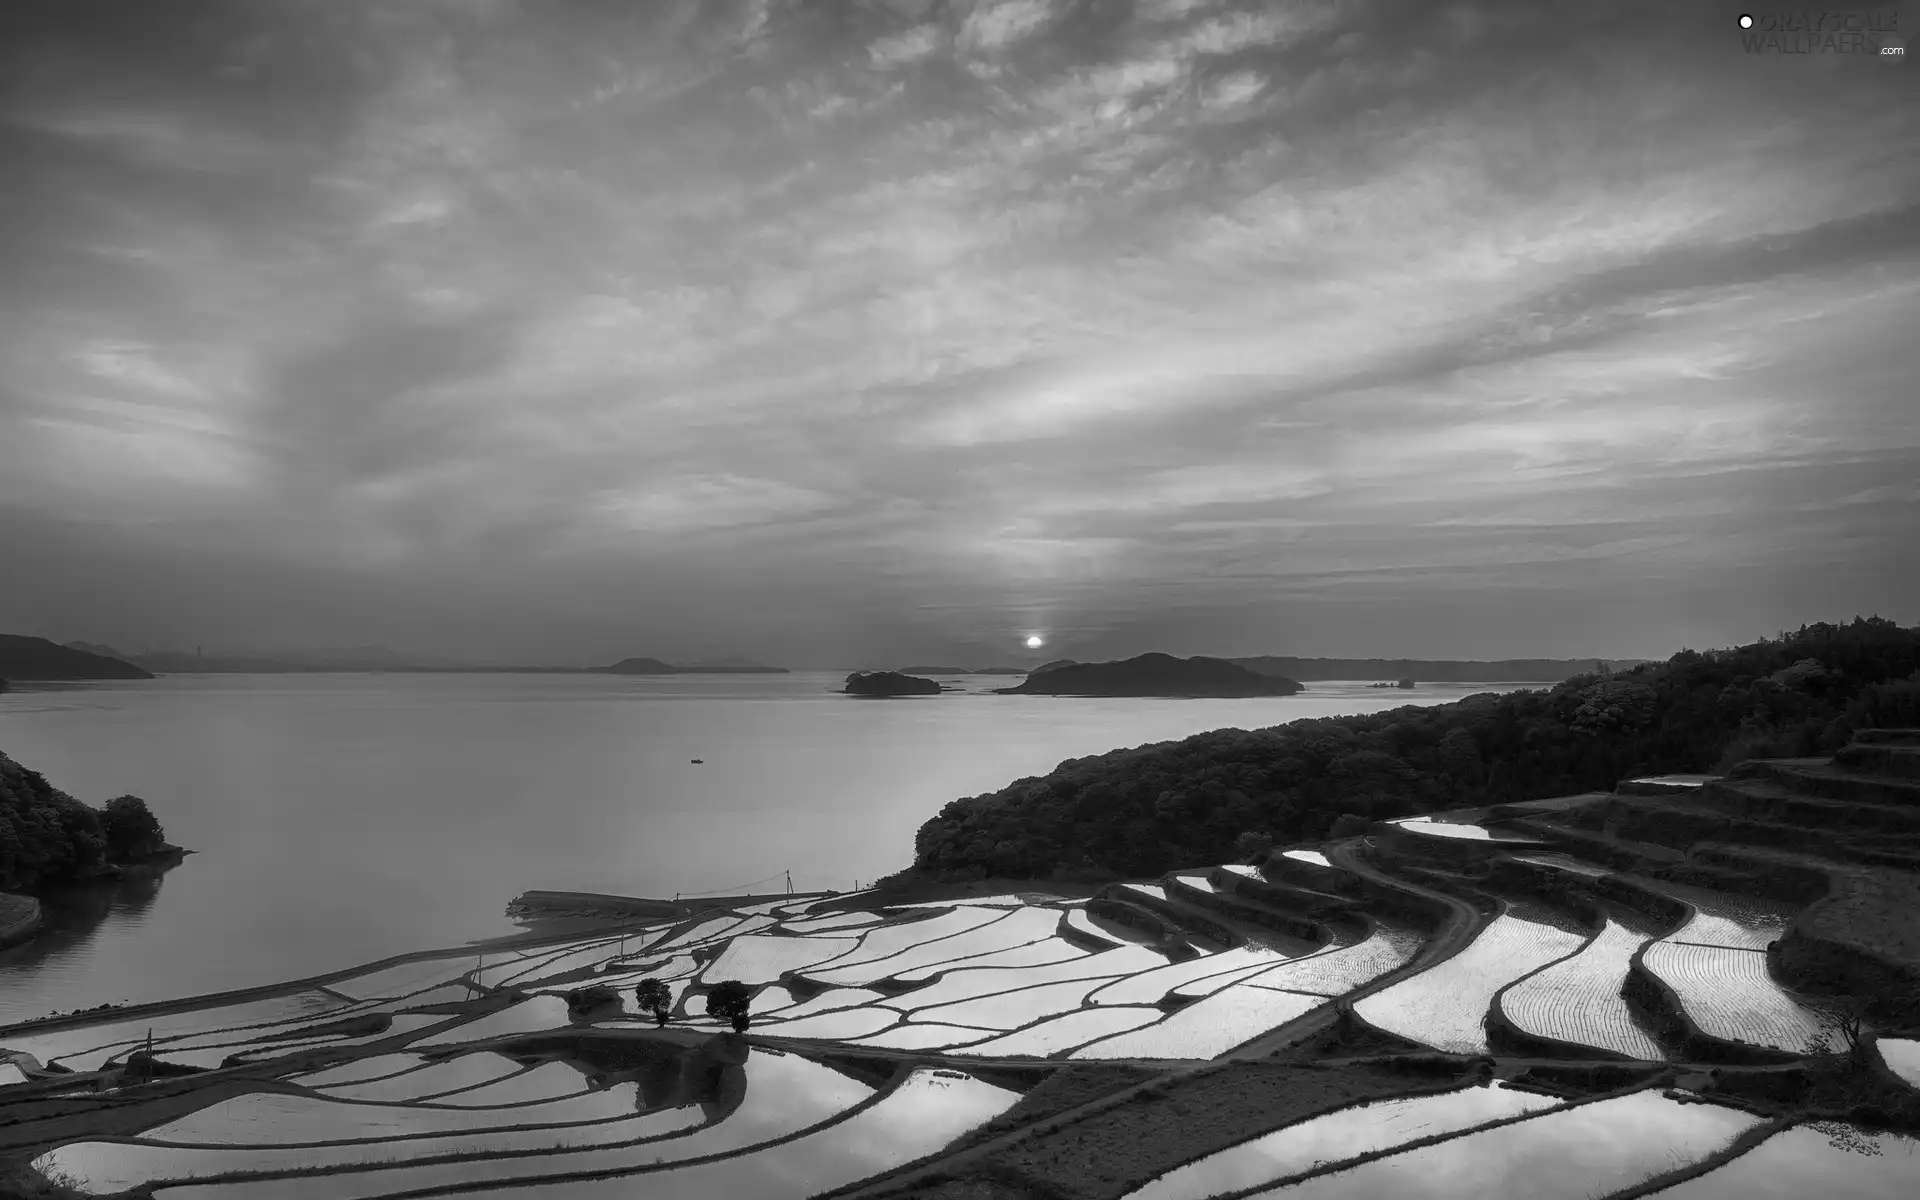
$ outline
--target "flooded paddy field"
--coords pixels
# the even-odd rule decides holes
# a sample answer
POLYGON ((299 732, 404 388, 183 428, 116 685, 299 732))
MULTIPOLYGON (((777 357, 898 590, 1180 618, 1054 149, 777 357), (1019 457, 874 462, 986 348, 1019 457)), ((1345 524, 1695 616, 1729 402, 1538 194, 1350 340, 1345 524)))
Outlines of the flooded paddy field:
POLYGON ((1879 1196, 1911 1191, 1920 1058, 1909 1030, 1885 1029, 1875 1051, 1847 1057, 1833 1015, 1781 977, 1767 946, 1794 938, 1799 907, 1702 884, 1614 870, 1487 824, 1430 821, 1437 870, 1407 856, 1403 825, 1392 855, 1374 853, 1373 835, 1275 851, 1268 865, 1228 864, 1102 886, 1096 912, 1151 911, 1138 928, 1095 914, 1088 899, 1025 889, 892 903, 882 894, 746 897, 652 918, 606 917, 592 931, 411 957, 268 991, 0 1028, 0 1149, 95 1196, 147 1186, 166 1200, 390 1197, 445 1190, 506 1197, 781 1196, 942 1173, 1022 1181, 1074 1200, 1194 1200, 1222 1193, 1306 1200, 1369 1196, 1588 1197, 1659 1186, 1680 1200, 1756 1195, 1879 1196), (1539 896, 1521 900, 1493 882, 1502 855, 1530 864, 1539 896), (1836 1121, 1833 1095, 1855 1112, 1898 1127, 1886 1132, 1836 1121), (724 983, 738 983, 747 1011, 707 1011, 724 983))

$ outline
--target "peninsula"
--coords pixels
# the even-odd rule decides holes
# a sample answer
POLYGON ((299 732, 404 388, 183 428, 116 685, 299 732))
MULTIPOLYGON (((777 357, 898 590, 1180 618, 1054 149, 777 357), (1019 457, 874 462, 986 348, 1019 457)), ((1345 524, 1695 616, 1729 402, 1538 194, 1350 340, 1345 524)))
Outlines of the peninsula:
POLYGON ((999 694, 1023 695, 1203 698, 1232 698, 1293 695, 1305 689, 1292 679, 1255 672, 1223 659, 1200 657, 1182 659, 1159 653, 1150 653, 1117 662, 1099 663, 1072 663, 1036 669, 1020 686, 996 689, 999 694))

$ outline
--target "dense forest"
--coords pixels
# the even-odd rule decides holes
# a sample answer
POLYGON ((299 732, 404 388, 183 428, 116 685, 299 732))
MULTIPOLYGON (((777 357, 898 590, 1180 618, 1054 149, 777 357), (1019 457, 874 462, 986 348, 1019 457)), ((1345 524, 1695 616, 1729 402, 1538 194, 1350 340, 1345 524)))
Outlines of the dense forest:
POLYGON ((44 777, 0 753, 0 891, 31 891, 45 884, 84 879, 103 873, 108 864, 139 861, 167 850, 161 827, 141 798, 126 795, 109 801, 104 810, 96 810, 51 786, 44 777))
POLYGON ((1253 731, 1231 729, 1064 762, 1046 777, 1021 779, 997 792, 951 802, 917 833, 915 868, 934 875, 1089 878, 1154 875, 1174 867, 1230 861, 1241 833, 1270 836, 1280 844, 1325 838, 1340 818, 1387 819, 1430 810, 1607 789, 1632 774, 1717 770, 1748 757, 1825 755, 1846 744, 1855 728, 1920 724, 1920 632, 1877 617, 1842 625, 1820 624, 1747 646, 1707 652, 1684 650, 1666 662, 1579 675, 1548 689, 1479 694, 1445 705, 1297 722, 1253 731))

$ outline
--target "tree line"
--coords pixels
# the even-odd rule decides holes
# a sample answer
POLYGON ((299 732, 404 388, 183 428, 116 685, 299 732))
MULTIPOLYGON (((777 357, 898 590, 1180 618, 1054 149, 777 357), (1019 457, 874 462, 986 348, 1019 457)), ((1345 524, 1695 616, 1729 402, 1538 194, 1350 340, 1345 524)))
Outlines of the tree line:
POLYGON ((915 868, 933 876, 1097 879, 1156 875, 1176 867, 1228 861, 1267 838, 1283 843, 1319 840, 1379 820, 1443 808, 1500 803, 1609 788, 1632 775, 1723 770, 1744 758, 1831 755, 1859 728, 1920 724, 1920 632, 1877 617, 1808 627, 1743 646, 1706 652, 1683 650, 1665 662, 1577 675, 1551 688, 1469 696, 1453 703, 1354 716, 1309 719, 1257 730, 1230 729, 1063 762, 1050 775, 1019 780, 996 792, 952 801, 917 833, 915 868))

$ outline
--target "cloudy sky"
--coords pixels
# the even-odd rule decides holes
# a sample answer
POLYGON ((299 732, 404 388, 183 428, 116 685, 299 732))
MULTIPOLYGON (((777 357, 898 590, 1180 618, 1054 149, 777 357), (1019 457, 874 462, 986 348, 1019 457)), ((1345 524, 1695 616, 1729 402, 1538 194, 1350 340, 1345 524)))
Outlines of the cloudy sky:
POLYGON ((8 0, 0 32, 0 630, 148 648, 372 644, 507 662, 740 652, 806 665, 860 665, 927 655, 997 656, 1039 631, 1052 652, 1659 656, 1866 612, 1920 621, 1920 67, 1743 52, 1731 4, 1168 0, 351 0, 8 0))

